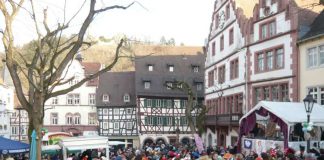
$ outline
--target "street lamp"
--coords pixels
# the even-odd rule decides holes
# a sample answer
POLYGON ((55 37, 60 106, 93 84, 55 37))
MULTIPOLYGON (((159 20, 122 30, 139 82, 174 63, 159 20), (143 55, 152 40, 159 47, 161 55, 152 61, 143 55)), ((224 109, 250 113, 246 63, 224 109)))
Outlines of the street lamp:
POLYGON ((179 143, 179 139, 180 141, 179 137, 180 131, 179 127, 176 128, 176 134, 177 136, 176 145, 180 144, 179 143))
MULTIPOLYGON (((307 97, 303 99, 304 104, 306 113, 307 113, 307 124, 309 124, 310 120, 310 115, 312 111, 314 104, 316 101, 315 99, 314 101, 312 94, 311 96, 310 91, 307 96, 305 96, 307 97)), ((307 141, 307 152, 309 152, 310 148, 310 138, 308 138, 307 141)))

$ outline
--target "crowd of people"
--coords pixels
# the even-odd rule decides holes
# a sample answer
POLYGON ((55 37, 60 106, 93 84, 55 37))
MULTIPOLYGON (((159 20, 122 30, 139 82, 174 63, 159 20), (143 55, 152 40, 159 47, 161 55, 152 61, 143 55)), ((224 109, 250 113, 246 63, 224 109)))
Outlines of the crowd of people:
POLYGON ((237 147, 232 147, 230 146, 226 148, 222 147, 207 147, 200 151, 198 149, 195 145, 176 145, 156 144, 147 144, 141 149, 125 148, 127 149, 120 149, 110 154, 110 160, 197 160, 195 159, 204 160, 324 160, 324 149, 313 149, 307 154, 303 149, 296 151, 291 148, 286 149, 282 152, 280 148, 272 148, 266 152, 257 154, 256 152, 252 151, 248 153, 244 152, 238 152, 237 147))

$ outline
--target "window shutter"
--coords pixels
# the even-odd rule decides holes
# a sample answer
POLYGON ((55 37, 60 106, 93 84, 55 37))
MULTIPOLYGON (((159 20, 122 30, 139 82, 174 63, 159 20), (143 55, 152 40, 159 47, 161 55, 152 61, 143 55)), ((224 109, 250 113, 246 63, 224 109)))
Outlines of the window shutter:
POLYGON ((163 103, 162 107, 165 108, 167 107, 167 100, 165 99, 163 99, 163 103))
POLYGON ((180 100, 180 108, 184 108, 184 100, 180 100))
POLYGON ((172 124, 174 127, 175 123, 175 117, 172 117, 172 124))
POLYGON ((144 107, 147 107, 147 99, 144 99, 144 107))
POLYGON ((157 123, 157 117, 153 117, 153 125, 155 125, 156 127, 157 123))
POLYGON ((152 99, 152 108, 155 108, 156 106, 156 99, 152 99))
POLYGON ((147 125, 148 125, 148 117, 144 117, 144 124, 147 125))
POLYGON ((166 126, 167 124, 167 117, 163 117, 163 126, 166 126))

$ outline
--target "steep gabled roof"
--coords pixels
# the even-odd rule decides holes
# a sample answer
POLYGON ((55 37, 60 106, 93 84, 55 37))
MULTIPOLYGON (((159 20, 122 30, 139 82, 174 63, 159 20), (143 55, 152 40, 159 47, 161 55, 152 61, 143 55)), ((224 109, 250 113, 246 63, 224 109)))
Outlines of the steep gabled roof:
POLYGON ((310 39, 315 38, 319 36, 324 36, 324 9, 316 18, 313 22, 309 31, 302 37, 300 41, 304 41, 310 39))
MULTIPOLYGON (((85 76, 92 74, 93 74, 99 71, 101 67, 101 64, 100 63, 92 62, 81 62, 81 64, 84 68, 85 72, 85 76)), ((98 77, 94 79, 87 82, 87 85, 90 86, 97 86, 98 84, 99 79, 98 77)))

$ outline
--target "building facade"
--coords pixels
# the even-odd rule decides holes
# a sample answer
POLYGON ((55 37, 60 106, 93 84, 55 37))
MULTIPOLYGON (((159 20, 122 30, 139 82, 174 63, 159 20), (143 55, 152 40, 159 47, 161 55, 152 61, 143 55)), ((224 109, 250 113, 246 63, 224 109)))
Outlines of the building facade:
MULTIPOLYGON (((46 101, 45 106, 44 127, 48 129, 49 132, 65 132, 69 133, 74 136, 85 136, 98 135, 98 129, 96 103, 96 89, 98 85, 98 77, 85 83, 80 87, 74 90, 67 94, 54 97, 46 101)), ((64 71, 62 77, 63 80, 67 80, 72 79, 67 83, 56 87, 54 90, 60 90, 71 86, 77 83, 81 80, 86 76, 94 73, 98 71, 102 66, 98 63, 82 62, 82 58, 79 54, 75 59, 73 59, 64 71)))
POLYGON ((102 74, 99 78, 99 85, 96 93, 96 103, 98 116, 99 126, 99 136, 108 136, 110 141, 116 140, 125 142, 125 146, 139 147, 139 142, 137 126, 136 106, 135 85, 134 87, 135 79, 135 72, 109 72, 102 74))
POLYGON ((7 137, 5 138, 10 138, 11 131, 10 122, 10 116, 13 111, 14 107, 14 95, 13 97, 14 92, 13 88, 10 87, 3 84, 0 84, 0 136, 7 137))
POLYGON ((218 145, 222 146, 235 145, 238 134, 238 123, 241 116, 246 113, 261 100, 274 101, 299 101, 298 76, 298 59, 299 61, 297 41, 303 34, 317 14, 307 9, 300 8, 294 0, 257 0, 249 2, 238 0, 216 0, 207 47, 207 53, 205 77, 207 88, 205 92, 205 103, 211 108, 207 121, 209 126, 205 135, 205 143, 212 145, 218 145))
MULTIPOLYGON (((27 111, 20 107, 22 106, 18 105, 15 105, 15 108, 12 114, 11 113, 10 122, 11 130, 10 139, 20 141, 29 142, 28 139, 28 132, 29 120, 27 111)), ((17 100, 18 102, 18 99, 17 100)))
POLYGON ((299 51, 300 57, 299 61, 300 65, 299 64, 300 70, 300 82, 299 86, 300 90, 299 99, 301 102, 309 92, 317 102, 320 105, 324 106, 324 77, 319 75, 324 75, 324 22, 323 24, 324 18, 324 12, 322 11, 312 24, 310 29, 305 36, 300 39, 298 44, 299 46, 299 51))
MULTIPOLYGON (((187 143, 193 138, 185 115, 185 111, 187 100, 187 93, 177 89, 172 89, 172 85, 176 82, 182 81, 187 83, 192 89, 197 98, 198 103, 203 101, 203 95, 204 91, 203 82, 204 69, 203 64, 204 58, 204 54, 198 54, 196 55, 172 55, 158 56, 136 57, 135 62, 135 79, 136 95, 137 109, 140 144, 142 146, 148 143, 169 143, 173 144, 178 142, 187 143)), ((192 116, 195 117, 197 111, 192 112, 192 116)), ((181 88, 183 86, 176 86, 181 88)))

